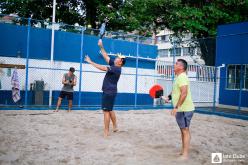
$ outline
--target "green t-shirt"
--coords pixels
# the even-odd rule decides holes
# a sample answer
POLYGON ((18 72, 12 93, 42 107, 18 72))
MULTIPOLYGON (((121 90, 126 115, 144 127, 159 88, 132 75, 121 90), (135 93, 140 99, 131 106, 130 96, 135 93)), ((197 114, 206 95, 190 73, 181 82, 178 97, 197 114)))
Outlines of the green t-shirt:
POLYGON ((174 83, 173 82, 172 98, 172 102, 174 107, 176 106, 179 100, 181 94, 180 87, 187 85, 188 89, 187 95, 181 107, 179 107, 178 112, 187 111, 191 111, 195 110, 195 108, 192 99, 191 95, 190 86, 189 80, 186 74, 187 73, 182 73, 176 77, 174 83))

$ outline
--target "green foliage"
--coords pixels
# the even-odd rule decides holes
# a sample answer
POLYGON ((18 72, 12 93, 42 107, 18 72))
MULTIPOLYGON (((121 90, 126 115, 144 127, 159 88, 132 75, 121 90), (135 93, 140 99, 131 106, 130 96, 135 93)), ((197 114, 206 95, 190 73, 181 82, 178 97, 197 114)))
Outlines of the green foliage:
MULTIPOLYGON (((0 3, 0 7, 1 13, 6 14, 14 13, 20 16, 20 17, 24 17, 27 18, 32 16, 33 19, 44 20, 52 21, 52 13, 53 1, 51 0, 1 0, 0 3)), ((69 24, 73 24, 81 21, 83 17, 81 16, 79 12, 78 5, 80 5, 79 1, 75 0, 57 0, 56 13, 56 22, 63 22, 69 24)))
POLYGON ((130 24, 127 24, 131 30, 138 30, 141 35, 147 36, 152 35, 148 33, 150 32, 154 32, 155 34, 157 30, 162 29, 168 26, 168 20, 170 20, 171 14, 177 7, 181 1, 177 0, 127 0, 129 1, 125 1, 124 14, 126 14, 127 22, 130 24))
POLYGON ((194 36, 198 38, 204 37, 215 36, 216 34, 217 26, 221 24, 231 23, 235 22, 248 21, 248 0, 221 0, 209 1, 211 0, 205 1, 201 0, 201 1, 193 1, 188 0, 181 3, 181 8, 173 13, 173 19, 169 24, 168 28, 176 32, 176 33, 189 32, 193 33, 194 36))
MULTIPOLYGON (((153 36, 161 29, 167 28, 175 32, 175 35, 180 36, 186 33, 192 33, 201 49, 203 59, 204 59, 207 65, 214 65, 215 47, 215 38, 218 25, 222 24, 245 21, 248 21, 248 0, 57 0, 56 15, 56 22, 60 23, 64 23, 72 25, 76 23, 80 25, 89 25, 93 28, 98 28, 105 19, 108 19, 107 30, 117 31, 121 30, 123 31, 134 32, 137 34, 145 36, 153 36)), ((32 15, 32 19, 47 20, 51 21, 53 0, 0 0, 0 12, 6 14, 15 13, 22 17, 29 17, 32 15)), ((65 27, 68 31, 77 32, 79 31, 70 27, 65 27)))
MULTIPOLYGON (((107 25, 108 30, 114 30, 135 31, 144 36, 149 36, 161 29, 168 28, 179 34, 190 32, 197 38, 203 37, 214 36, 216 35, 216 29, 218 25, 228 23, 244 21, 248 21, 248 0, 124 0, 57 0, 56 15, 56 22, 61 22, 69 24, 79 23, 81 25, 90 25, 94 28, 98 28, 105 18, 109 18, 108 27, 107 25)), ((6 14, 15 13, 22 17, 30 17, 32 14, 32 18, 42 20, 47 20, 51 21, 52 17, 52 0, 0 0, 0 12, 6 14)))

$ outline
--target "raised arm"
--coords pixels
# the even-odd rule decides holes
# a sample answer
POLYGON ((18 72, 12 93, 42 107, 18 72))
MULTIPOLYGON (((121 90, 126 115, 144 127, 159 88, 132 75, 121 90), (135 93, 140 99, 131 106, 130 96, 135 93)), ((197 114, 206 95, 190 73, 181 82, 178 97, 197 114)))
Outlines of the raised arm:
POLYGON ((95 63, 92 61, 91 60, 89 57, 90 56, 85 56, 85 61, 87 62, 98 69, 103 71, 107 71, 107 67, 105 66, 100 65, 96 63, 95 63))
POLYGON ((102 40, 100 39, 99 38, 98 45, 100 48, 101 53, 104 59, 107 63, 108 65, 109 63, 110 57, 108 55, 103 46, 102 40))

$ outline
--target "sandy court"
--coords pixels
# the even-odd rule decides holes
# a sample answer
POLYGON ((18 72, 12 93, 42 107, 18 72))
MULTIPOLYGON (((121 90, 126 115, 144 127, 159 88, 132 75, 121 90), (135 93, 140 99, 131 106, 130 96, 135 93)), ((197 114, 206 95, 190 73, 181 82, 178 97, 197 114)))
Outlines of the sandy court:
MULTIPOLYGON (((15 165, 26 164, 45 164, 54 165, 59 164, 108 165, 112 164, 117 165, 138 165, 197 164, 211 164, 211 153, 216 152, 221 152, 227 154, 247 154, 248 152, 248 121, 227 118, 210 115, 206 115, 195 113, 191 125, 191 130, 192 138, 191 143, 190 160, 181 162, 177 158, 181 145, 180 132, 174 117, 170 116, 170 111, 164 110, 139 110, 137 111, 116 111, 119 128, 120 131, 116 133, 111 133, 107 139, 103 139, 103 115, 101 111, 74 111, 70 113, 63 111, 56 113, 49 111, 0 111, 0 164, 11 164, 15 165)), ((227 164, 248 164, 248 155, 246 155, 245 161, 241 162, 233 162, 227 164)))

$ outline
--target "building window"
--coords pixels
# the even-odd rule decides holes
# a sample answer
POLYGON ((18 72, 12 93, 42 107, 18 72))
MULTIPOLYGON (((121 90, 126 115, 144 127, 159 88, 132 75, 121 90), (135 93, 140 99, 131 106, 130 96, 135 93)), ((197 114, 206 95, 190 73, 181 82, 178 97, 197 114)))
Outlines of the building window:
POLYGON ((168 57, 168 51, 169 53, 168 49, 162 49, 158 50, 158 53, 159 57, 168 57))
POLYGON ((173 55, 177 56, 181 56, 181 48, 174 48, 176 49, 172 48, 170 50, 170 56, 175 56, 173 55))
POLYGON ((240 84, 243 84, 242 85, 241 89, 248 89, 248 65, 228 65, 227 72, 227 89, 240 89, 240 84), (241 83, 241 79, 243 82, 241 83))
POLYGON ((163 35, 162 37, 161 35, 161 40, 165 42, 169 42, 169 35, 163 35))
POLYGON ((158 43, 163 43, 171 41, 170 40, 170 35, 161 35, 163 36, 159 36, 158 39, 158 43))
POLYGON ((189 47, 185 47, 181 49, 183 49, 183 56, 187 56, 194 55, 194 48, 189 47))
POLYGON ((244 89, 248 90, 248 64, 246 65, 245 66, 245 73, 244 76, 245 74, 244 79, 244 89))

